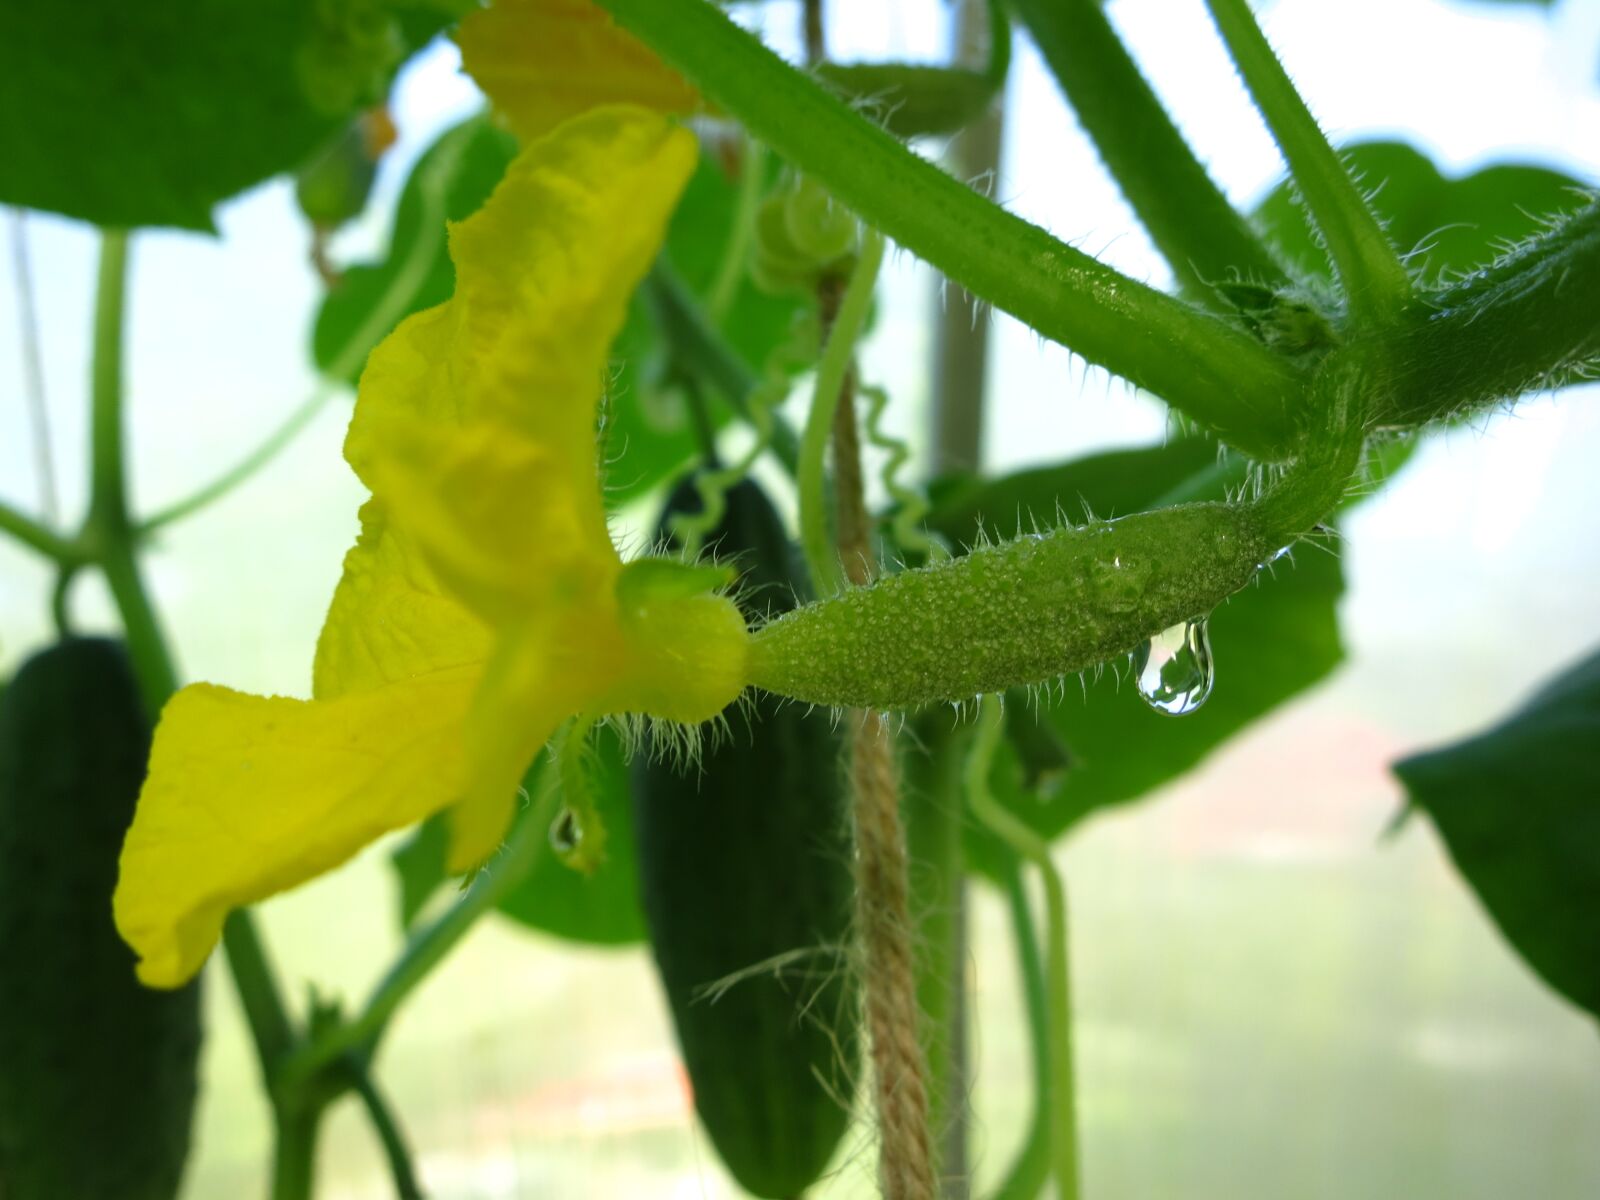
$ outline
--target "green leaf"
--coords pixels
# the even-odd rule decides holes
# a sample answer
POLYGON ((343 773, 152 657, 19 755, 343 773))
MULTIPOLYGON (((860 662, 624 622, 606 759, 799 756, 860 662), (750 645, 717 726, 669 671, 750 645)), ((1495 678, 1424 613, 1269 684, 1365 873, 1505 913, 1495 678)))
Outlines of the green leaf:
POLYGON ((372 349, 408 316, 446 301, 454 291, 454 270, 448 253, 445 221, 461 221, 478 209, 497 185, 516 152, 516 141, 481 115, 458 124, 440 136, 419 159, 401 191, 387 255, 375 262, 345 268, 340 283, 326 295, 316 318, 311 353, 317 367, 330 376, 354 385, 372 349))
MULTIPOLYGON (((1412 267, 1423 267, 1428 278, 1468 272, 1499 257, 1504 247, 1536 233, 1542 216, 1576 207, 1581 201, 1572 189, 1582 189, 1580 182, 1560 172, 1531 165, 1499 164, 1456 178, 1444 176, 1422 153, 1400 142, 1378 141, 1346 147, 1342 152, 1386 225, 1389 238, 1412 267)), ((1303 209, 1284 182, 1274 189, 1256 209, 1255 219, 1297 272, 1304 277, 1331 279, 1329 262, 1313 235, 1303 209)))
MULTIPOLYGON (((1154 712, 1111 670, 1082 686, 1069 678, 1058 692, 1034 699, 1024 692, 1008 694, 1007 737, 997 753, 993 784, 996 797, 1043 836, 1054 839, 1093 812, 1134 801, 1185 773, 1245 727, 1326 676, 1343 657, 1336 615, 1344 581, 1338 557, 1320 545, 1307 546, 1263 572, 1258 584, 1234 596, 1213 614, 1209 626, 1218 679, 1209 700, 1197 712, 1177 718, 1154 712)), ((1019 519, 1028 528, 1031 513, 1052 524, 1057 507, 1076 518, 1085 505, 1098 516, 1117 516, 1153 508, 1178 495, 1191 500, 1219 498, 1225 486, 1241 478, 1241 461, 1218 463, 1217 446, 1205 438, 1187 438, 1152 448, 1109 452, 984 483, 959 482, 938 488, 931 524, 955 543, 970 543, 980 523, 1008 535, 1019 519)), ((984 834, 968 829, 967 852, 973 867, 998 879, 1005 853, 984 834)))
POLYGON ((81 0, 75 4, 7 3, 0 14, 0 203, 29 206, 111 227, 166 225, 213 232, 212 206, 250 186, 301 164, 341 127, 354 109, 379 101, 401 59, 444 24, 442 14, 402 24, 378 0, 140 0, 81 0))
POLYGON ((1600 828, 1600 651, 1595 652, 1541 688, 1523 707, 1494 728, 1455 745, 1405 759, 1392 768, 1408 789, 1411 804, 1429 814, 1455 863, 1509 943, 1549 986, 1592 1014, 1600 1016, 1600 828))
MULTIPOLYGON (((628 769, 618 739, 610 728, 602 728, 593 736, 595 798, 607 835, 604 864, 590 876, 563 865, 553 852, 540 856, 521 883, 500 902, 500 911, 524 926, 573 941, 604 945, 622 945, 644 940, 645 932, 639 900, 628 769)), ((391 857, 400 887, 400 923, 407 930, 446 880, 445 857, 448 840, 447 815, 440 814, 426 821, 391 857)), ((542 753, 525 778, 524 789, 529 796, 539 795, 539 775, 548 760, 542 753)), ((532 804, 523 806, 517 821, 551 819, 553 813, 540 813, 532 804)))

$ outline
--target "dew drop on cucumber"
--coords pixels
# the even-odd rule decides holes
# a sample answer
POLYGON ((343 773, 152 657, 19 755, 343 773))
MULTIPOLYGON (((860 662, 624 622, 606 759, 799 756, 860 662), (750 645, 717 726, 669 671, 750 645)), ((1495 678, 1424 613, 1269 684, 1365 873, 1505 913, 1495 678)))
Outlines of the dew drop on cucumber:
POLYGON ((1134 652, 1133 663, 1137 689, 1146 703, 1158 712, 1174 716, 1186 715, 1198 709, 1210 695, 1214 680, 1214 669, 1206 617, 1177 623, 1151 638, 1134 652))

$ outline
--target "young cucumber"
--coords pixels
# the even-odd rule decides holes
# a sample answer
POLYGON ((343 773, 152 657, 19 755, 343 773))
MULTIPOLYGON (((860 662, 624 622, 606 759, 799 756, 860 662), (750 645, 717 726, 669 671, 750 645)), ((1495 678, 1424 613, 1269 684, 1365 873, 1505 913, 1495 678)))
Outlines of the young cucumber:
MULTIPOLYGON (((824 1172, 847 1124, 857 1062, 857 996, 843 952, 849 925, 851 881, 837 738, 827 717, 762 695, 746 716, 730 713, 730 730, 686 770, 663 761, 635 761, 633 783, 641 893, 653 947, 701 1119, 722 1159, 742 1186, 761 1197, 797 1197, 824 1172), (716 996, 705 989, 742 971, 748 973, 716 996)), ((804 577, 776 513, 757 487, 747 480, 728 491, 726 516, 705 542, 709 550, 742 570, 742 590, 751 611, 787 612, 804 577)), ((699 511, 698 496, 685 484, 673 495, 662 528, 675 512, 699 511)))
POLYGON ((9 1200, 171 1200, 178 1190, 188 1148, 201 1034, 199 980, 177 991, 149 991, 135 980, 133 955, 114 930, 111 907, 119 854, 145 772, 151 730, 123 647, 110 641, 73 638, 28 660, 0 699, 0 1195, 9 1200))

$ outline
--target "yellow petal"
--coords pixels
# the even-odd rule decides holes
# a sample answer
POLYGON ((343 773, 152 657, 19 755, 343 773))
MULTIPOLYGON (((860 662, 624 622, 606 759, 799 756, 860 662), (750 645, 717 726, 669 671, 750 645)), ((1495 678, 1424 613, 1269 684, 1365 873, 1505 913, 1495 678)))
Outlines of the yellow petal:
POLYGON ((393 510, 396 525, 403 526, 452 591, 470 610, 497 627, 549 618, 554 605, 590 603, 587 598, 608 588, 621 565, 606 530, 593 478, 575 478, 574 465, 518 431, 488 420, 458 430, 396 420, 388 427, 385 455, 370 468, 373 481, 393 510))
POLYGON ((525 608, 579 574, 606 586, 617 561, 606 530, 596 450, 596 414, 609 346, 621 325, 628 297, 660 247, 668 218, 695 162, 694 138, 655 113, 614 107, 585 114, 523 151, 482 210, 451 231, 458 286, 451 302, 409 319, 374 352, 367 366, 346 446, 347 458, 407 536, 421 539, 454 593, 489 622, 532 618, 525 608))
POLYGON ((308 701, 251 696, 207 684, 184 688, 167 704, 157 729, 148 774, 122 854, 114 911, 118 929, 140 957, 138 976, 151 986, 176 987, 195 974, 215 944, 228 911, 296 885, 342 862, 384 832, 406 827, 453 802, 463 791, 462 723, 479 677, 476 671, 455 671, 336 700, 308 701))
POLYGON ((355 546, 345 555, 344 568, 317 645, 312 693, 321 700, 484 662, 492 643, 492 635, 483 623, 449 594, 411 537, 397 527, 381 503, 372 499, 360 510, 361 534, 355 546))
POLYGON ((622 324, 629 297, 655 255, 697 153, 693 135, 655 114, 632 108, 610 108, 584 114, 524 150, 481 210, 451 230, 450 246, 457 273, 456 293, 446 304, 408 319, 374 351, 365 369, 345 454, 365 483, 396 420, 443 427, 490 419, 524 431, 589 481, 581 498, 599 519, 596 413, 610 346, 622 324))
POLYGON ((454 872, 474 868, 492 853, 510 822, 519 798, 518 786, 537 752, 579 705, 580 681, 565 684, 551 672, 553 631, 548 625, 531 625, 511 630, 502 636, 472 704, 465 738, 468 778, 466 795, 451 813, 451 843, 447 866, 454 872))
POLYGON ((464 69, 478 82, 518 136, 529 141, 582 111, 610 103, 630 103, 668 113, 687 114, 701 106, 695 89, 632 35, 617 27, 610 16, 590 0, 496 0, 489 8, 475 11, 463 20, 455 37, 461 49, 464 69))

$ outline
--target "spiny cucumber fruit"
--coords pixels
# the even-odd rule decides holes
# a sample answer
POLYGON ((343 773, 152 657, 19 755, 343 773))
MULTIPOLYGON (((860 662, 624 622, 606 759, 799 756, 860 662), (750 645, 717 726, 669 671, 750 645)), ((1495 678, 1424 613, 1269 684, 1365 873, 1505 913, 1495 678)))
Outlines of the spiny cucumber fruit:
POLYGON ((31 658, 0 698, 0 1196, 8 1200, 171 1200, 178 1190, 188 1149, 201 1037, 199 980, 176 991, 146 990, 134 977, 134 955, 114 930, 111 907, 118 857, 146 769, 151 730, 124 648, 106 639, 69 639, 31 658))
POLYGON ((1082 670, 1131 650, 1152 632, 1206 613, 1242 586, 1278 548, 1250 507, 1205 502, 1033 535, 979 548, 955 560, 905 571, 771 620, 754 636, 751 681, 768 690, 815 704, 882 709, 912 707, 941 700, 953 702, 1082 670))
MULTIPOLYGON (((633 788, 641 894, 652 943, 700 1116, 724 1163, 743 1187, 760 1197, 797 1197, 824 1172, 846 1126, 858 1059, 856 990, 843 953, 850 921, 852 886, 838 739, 826 715, 761 696, 745 716, 730 714, 731 730, 685 773, 665 762, 635 762, 633 788), (708 995, 707 988, 747 971, 724 991, 708 995)), ((741 569, 743 600, 752 611, 787 611, 805 578, 772 505, 748 479, 728 490, 725 518, 705 541, 711 552, 741 569)), ((661 524, 667 530, 673 513, 699 510, 698 494, 686 483, 675 491, 661 524)))
POLYGON ((752 638, 750 681, 762 689, 811 704, 878 709, 911 708, 1051 681, 1130 653, 1152 635, 1186 620, 1202 619, 1344 498, 1365 445, 1358 373, 1327 373, 1319 384, 1317 426, 1307 434, 1299 460, 1254 500, 1181 504, 1111 520, 1098 520, 979 547, 964 556, 901 572, 770 619, 752 638))

